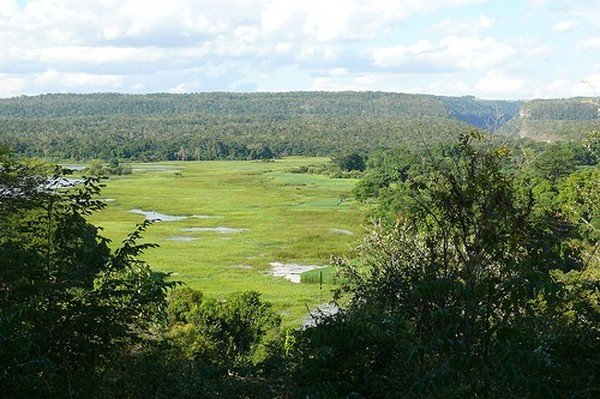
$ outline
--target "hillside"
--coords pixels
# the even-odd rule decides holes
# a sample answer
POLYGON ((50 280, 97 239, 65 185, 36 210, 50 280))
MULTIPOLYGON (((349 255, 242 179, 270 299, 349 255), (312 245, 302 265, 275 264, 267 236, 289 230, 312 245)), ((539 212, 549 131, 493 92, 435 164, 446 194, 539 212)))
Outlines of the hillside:
POLYGON ((534 100, 524 103, 519 111, 518 115, 501 128, 500 132, 507 134, 513 134, 541 141, 574 140, 581 140, 589 130, 597 129, 600 122, 600 103, 597 98, 579 98, 562 99, 534 100))
POLYGON ((451 116, 462 122, 487 130, 495 130, 516 116, 524 102, 518 101, 482 100, 472 96, 465 96, 463 97, 437 97, 446 107, 451 116))
POLYGON ((298 92, 276 93, 216 93, 130 95, 126 94, 52 94, 29 97, 25 96, 0 100, 0 140, 25 155, 64 158, 123 158, 143 160, 204 159, 254 159, 288 155, 330 155, 344 149, 368 151, 374 148, 440 142, 473 128, 494 129, 503 126, 501 132, 542 140, 550 135, 557 138, 577 138, 577 133, 597 120, 593 106, 580 99, 533 101, 529 102, 480 100, 472 96, 454 97, 378 92, 298 92))

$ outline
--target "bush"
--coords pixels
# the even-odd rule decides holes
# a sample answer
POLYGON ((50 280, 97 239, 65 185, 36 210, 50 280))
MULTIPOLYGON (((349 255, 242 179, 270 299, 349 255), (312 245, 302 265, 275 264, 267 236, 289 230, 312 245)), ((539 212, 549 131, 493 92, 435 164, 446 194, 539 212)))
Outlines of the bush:
POLYGON ((593 397, 598 395, 600 333, 597 328, 600 317, 597 305, 598 279, 583 277, 584 264, 578 249, 568 245, 576 230, 556 213, 536 206, 533 195, 512 175, 501 168, 508 153, 504 148, 474 148, 471 136, 464 136, 458 148, 458 154, 440 159, 430 173, 404 182, 403 197, 395 197, 396 221, 394 225, 379 225, 361 244, 354 260, 338 259, 334 262, 346 280, 335 295, 341 314, 323 318, 317 326, 297 334, 294 359, 297 388, 304 395, 319 397, 529 397, 593 397))

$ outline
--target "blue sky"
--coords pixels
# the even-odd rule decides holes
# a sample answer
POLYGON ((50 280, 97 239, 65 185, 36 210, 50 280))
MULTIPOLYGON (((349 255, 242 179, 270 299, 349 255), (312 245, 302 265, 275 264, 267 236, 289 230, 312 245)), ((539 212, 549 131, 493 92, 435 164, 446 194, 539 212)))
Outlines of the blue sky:
POLYGON ((474 95, 481 98, 520 99, 600 95, 600 0, 514 0, 494 1, 472 0, 287 0, 168 0, 0 0, 0 97, 57 92, 117 92, 136 93, 159 92, 335 90, 372 90, 450 95, 474 95))

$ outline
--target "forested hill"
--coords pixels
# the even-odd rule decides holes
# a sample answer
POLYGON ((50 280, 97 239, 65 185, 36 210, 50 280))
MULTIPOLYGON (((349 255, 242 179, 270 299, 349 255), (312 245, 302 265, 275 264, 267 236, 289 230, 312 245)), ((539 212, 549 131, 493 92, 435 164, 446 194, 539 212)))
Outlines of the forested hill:
POLYGON ((0 139, 22 154, 66 158, 126 158, 150 160, 161 159, 252 159, 286 155, 329 155, 341 149, 354 149, 365 151, 375 148, 446 140, 449 136, 477 127, 495 129, 518 115, 528 105, 517 101, 489 101, 468 97, 446 97, 426 95, 376 92, 298 92, 276 93, 218 93, 129 95, 123 94, 54 94, 29 97, 25 96, 0 100, 0 139))
POLYGON ((414 94, 376 92, 297 92, 275 93, 235 93, 215 92, 213 93, 175 94, 162 93, 139 95, 117 94, 52 94, 29 97, 25 96, 0 100, 0 116, 18 118, 44 118, 123 115, 138 116, 209 114, 249 116, 263 115, 270 116, 299 116, 306 115, 351 116, 364 115, 410 117, 451 117, 483 127, 482 121, 497 110, 510 118, 516 114, 521 102, 479 100, 474 97, 443 97, 414 94))
POLYGON ((520 109, 518 115, 503 126, 499 131, 509 134, 516 134, 522 137, 527 137, 537 140, 547 141, 568 140, 580 140, 590 131, 598 128, 600 124, 600 98, 592 98, 576 97, 578 98, 560 99, 534 100, 524 103, 520 109))

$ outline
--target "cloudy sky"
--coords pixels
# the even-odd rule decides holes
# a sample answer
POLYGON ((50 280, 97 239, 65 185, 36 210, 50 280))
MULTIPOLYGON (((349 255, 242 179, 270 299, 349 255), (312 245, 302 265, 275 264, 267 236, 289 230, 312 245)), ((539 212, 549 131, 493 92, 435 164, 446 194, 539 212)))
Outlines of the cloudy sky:
POLYGON ((600 0, 299 0, 0 0, 0 97, 56 92, 125 92, 132 93, 165 92, 332 90, 373 90, 451 95, 473 95, 483 98, 519 99, 599 95, 600 91, 600 0))

